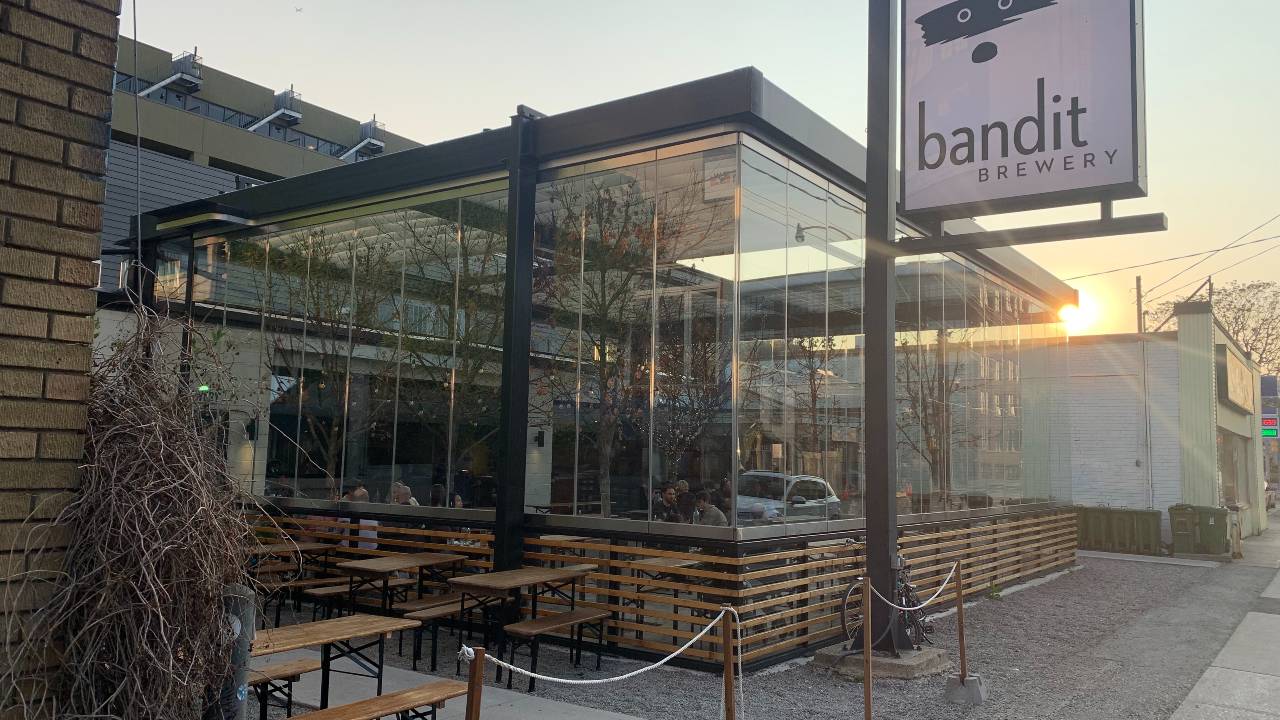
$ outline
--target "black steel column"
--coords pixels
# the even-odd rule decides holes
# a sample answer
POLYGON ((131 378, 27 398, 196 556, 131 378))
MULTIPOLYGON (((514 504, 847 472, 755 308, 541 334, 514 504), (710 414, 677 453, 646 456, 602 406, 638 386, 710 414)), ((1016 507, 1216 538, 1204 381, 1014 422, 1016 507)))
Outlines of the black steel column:
POLYGON ((537 167, 534 134, 537 113, 521 105, 511 120, 511 148, 508 160, 509 179, 500 418, 501 441, 496 466, 497 496, 495 518, 494 562, 496 570, 514 569, 522 566, 525 480, 528 435, 529 364, 532 299, 534 211, 537 167))
MULTIPOLYGON (((864 272, 865 392, 865 475, 866 554, 869 573, 873 587, 886 598, 894 597, 895 578, 892 563, 897 551, 895 353, 895 318, 896 286, 893 254, 890 245, 895 236, 897 193, 896 179, 898 90, 899 4, 897 0, 873 0, 869 3, 866 201, 866 256, 864 272)), ((897 613, 877 599, 872 605, 872 635, 878 649, 892 649, 894 637, 885 630, 896 621, 897 613)))

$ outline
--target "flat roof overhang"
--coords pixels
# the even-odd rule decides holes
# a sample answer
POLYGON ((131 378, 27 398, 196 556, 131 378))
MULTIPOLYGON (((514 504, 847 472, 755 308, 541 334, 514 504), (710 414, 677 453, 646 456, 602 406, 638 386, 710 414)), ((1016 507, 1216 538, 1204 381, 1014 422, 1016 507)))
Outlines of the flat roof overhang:
MULTIPOLYGON (((863 193, 867 149, 768 80, 755 67, 746 68, 584 108, 539 118, 535 124, 537 156, 540 163, 618 148, 618 154, 629 152, 638 144, 714 126, 736 125, 850 190, 863 193)), ((217 232, 252 227, 281 214, 364 203, 399 192, 505 172, 513 141, 508 126, 350 164, 281 180, 210 198, 172 206, 147 213, 155 232, 147 234, 149 239, 172 237, 194 230, 217 232)), ((1058 305, 1076 302, 1076 291, 1012 248, 993 248, 959 253, 1042 299, 1058 305)), ((980 228, 971 221, 959 220, 951 227, 963 233, 980 228)), ((900 213, 902 219, 913 224, 911 217, 900 213)))

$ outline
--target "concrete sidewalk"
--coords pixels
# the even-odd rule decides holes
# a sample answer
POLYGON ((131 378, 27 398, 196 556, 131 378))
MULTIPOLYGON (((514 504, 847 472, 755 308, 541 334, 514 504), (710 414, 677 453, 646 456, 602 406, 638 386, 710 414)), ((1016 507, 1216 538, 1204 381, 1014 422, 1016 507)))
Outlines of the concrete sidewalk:
MULTIPOLYGON (((483 720, 518 720, 526 718, 553 718, 560 720, 640 720, 640 718, 569 704, 486 684, 481 707, 483 720)), ((334 672, 330 676, 330 705, 335 706, 375 696, 377 682, 373 679, 334 672)), ((395 667, 388 663, 385 667, 383 694, 422 684, 436 677, 395 667)), ((295 685, 295 703, 312 708, 319 708, 320 686, 320 672, 305 674, 295 685)), ((258 666, 296 659, 319 658, 319 652, 303 650, 256 658, 252 665, 258 666)), ((459 720, 465 716, 466 698, 458 698, 447 703, 438 714, 438 720, 459 720)), ((335 670, 355 670, 354 663, 346 658, 332 663, 335 670)), ((491 667, 487 677, 492 678, 491 667)))
MULTIPOLYGON (((1206 671, 1170 720, 1280 720, 1280 592, 1280 572, 1263 592, 1206 671)), ((1263 535, 1245 540, 1244 564, 1274 568, 1280 566, 1280 532, 1274 528, 1263 535)))

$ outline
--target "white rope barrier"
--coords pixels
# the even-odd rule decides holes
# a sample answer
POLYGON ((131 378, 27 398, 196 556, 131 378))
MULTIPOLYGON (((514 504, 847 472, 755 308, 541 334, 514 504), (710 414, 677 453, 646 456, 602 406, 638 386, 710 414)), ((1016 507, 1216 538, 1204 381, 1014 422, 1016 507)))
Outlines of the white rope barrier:
MULTIPOLYGON (((485 659, 511 672, 542 681, 570 685, 598 685, 624 681, 641 675, 662 666, 682 654, 698 642, 723 619, 726 611, 734 617, 734 630, 740 636, 741 621, 736 608, 726 607, 696 635, 678 649, 655 663, 625 674, 613 677, 592 679, 576 679, 560 678, 541 674, 520 668, 486 653, 485 659)), ((738 680, 737 686, 739 718, 745 720, 744 700, 745 695, 741 680, 744 676, 742 655, 740 651, 736 659, 738 680)), ((475 657, 474 649, 462 643, 458 653, 459 660, 474 661, 475 657)), ((723 697, 721 697, 721 718, 725 714, 723 697)), ((722 642, 734 642, 732 637, 722 638, 722 642)))
POLYGON ((873 593, 882 601, 886 604, 898 610, 910 612, 924 609, 936 600, 950 582, 958 567, 958 562, 954 562, 952 566, 951 570, 945 580, 932 597, 915 607, 903 607, 895 604, 880 594, 873 585, 870 586, 873 593))
MULTIPOLYGON (((486 653, 484 658, 509 671, 542 681, 571 685, 593 685, 606 684, 626 680, 648 672, 664 665, 690 648, 705 636, 723 616, 726 611, 722 610, 705 628, 677 650, 653 664, 619 676, 594 679, 571 679, 548 676, 522 669, 486 653)), ((468 661, 474 660, 475 654, 472 648, 463 644, 459 652, 459 658, 468 661)))

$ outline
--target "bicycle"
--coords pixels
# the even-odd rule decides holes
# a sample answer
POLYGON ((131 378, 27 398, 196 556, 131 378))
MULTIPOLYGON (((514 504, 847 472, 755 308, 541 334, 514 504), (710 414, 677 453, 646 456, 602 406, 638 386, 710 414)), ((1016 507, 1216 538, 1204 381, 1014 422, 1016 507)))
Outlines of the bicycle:
MULTIPOLYGON (((863 644, 862 637, 863 623, 860 603, 856 605, 851 604, 854 593, 862 588, 862 581, 858 579, 851 583, 844 594, 841 606, 841 624, 847 643, 846 649, 860 649, 863 644)), ((896 610, 900 624, 915 650, 920 650, 924 643, 933 644, 929 636, 933 631, 933 625, 926 621, 923 608, 913 610, 896 610)), ((898 554, 893 604, 908 608, 917 608, 921 603, 915 588, 910 581, 910 567, 902 556, 898 554)))

